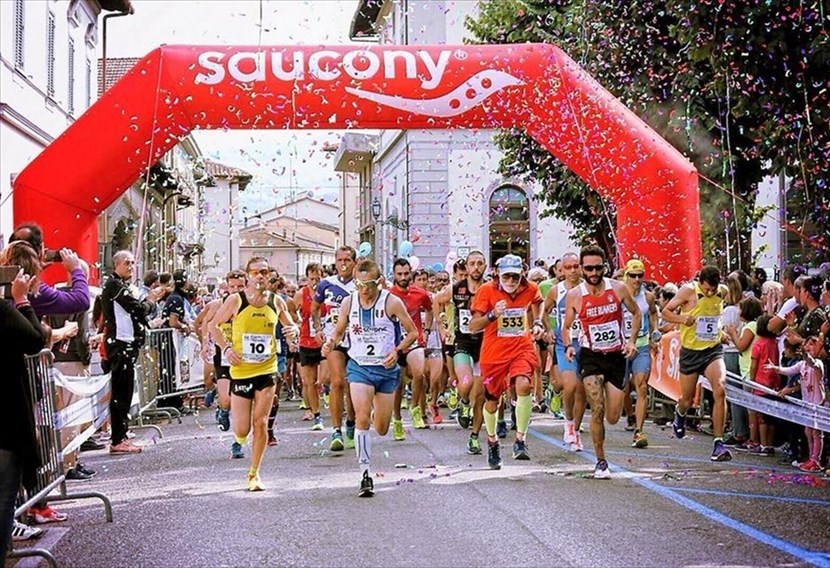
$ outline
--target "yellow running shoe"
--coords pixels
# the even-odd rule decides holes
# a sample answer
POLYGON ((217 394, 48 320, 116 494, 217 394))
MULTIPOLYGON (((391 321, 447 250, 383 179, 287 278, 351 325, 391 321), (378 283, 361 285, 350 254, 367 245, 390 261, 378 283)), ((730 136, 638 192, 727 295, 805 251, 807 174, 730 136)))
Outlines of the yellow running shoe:
POLYGON ((253 492, 260 491, 264 491, 265 487, 262 482, 258 473, 249 473, 247 480, 248 491, 253 492))
POLYGON ((424 420, 422 412, 420 406, 414 406, 410 408, 410 413, 412 421, 413 427, 416 429, 426 429, 427 427, 424 420))
POLYGON ((393 419, 393 441, 404 441, 406 437, 402 420, 393 419))

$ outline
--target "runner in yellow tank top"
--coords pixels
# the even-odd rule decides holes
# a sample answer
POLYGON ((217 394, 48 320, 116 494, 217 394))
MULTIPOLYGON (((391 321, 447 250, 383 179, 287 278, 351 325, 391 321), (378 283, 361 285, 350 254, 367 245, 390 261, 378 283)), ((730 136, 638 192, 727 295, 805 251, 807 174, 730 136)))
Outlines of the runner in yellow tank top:
POLYGON ((712 411, 712 424, 715 436, 713 451, 710 460, 715 461, 729 461, 733 457, 722 441, 726 412, 725 382, 726 373, 721 340, 720 322, 726 288, 720 285, 721 276, 718 267, 706 266, 700 272, 697 280, 683 286, 663 310, 662 315, 666 322, 680 324, 681 344, 679 363, 682 394, 676 405, 674 420, 672 425, 675 436, 682 439, 685 435, 685 414, 692 404, 699 375, 705 375, 711 386, 714 399, 712 411), (680 307, 680 314, 675 312, 680 307))
POLYGON ((241 448, 247 441, 248 435, 253 428, 252 455, 251 467, 248 474, 248 490, 259 491, 264 489, 258 472, 267 443, 267 419, 274 398, 277 367, 277 347, 275 332, 277 321, 283 323, 283 332, 288 339, 295 339, 300 332, 291 318, 283 299, 268 292, 266 282, 270 275, 267 260, 260 257, 253 257, 246 265, 247 283, 244 291, 227 298, 211 321, 209 327, 215 342, 230 363, 231 387, 231 414, 235 437, 234 456, 241 455, 241 448), (232 320, 232 343, 228 343, 220 326, 232 320))

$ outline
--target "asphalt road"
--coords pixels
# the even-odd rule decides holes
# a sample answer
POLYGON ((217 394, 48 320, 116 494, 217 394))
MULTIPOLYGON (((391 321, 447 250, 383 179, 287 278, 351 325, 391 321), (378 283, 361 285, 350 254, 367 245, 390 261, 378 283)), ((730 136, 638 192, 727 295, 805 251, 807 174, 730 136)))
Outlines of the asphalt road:
POLYGON ((614 566, 809 565, 830 566, 830 477, 803 474, 770 458, 737 454, 730 463, 710 463, 711 437, 692 432, 683 441, 672 438, 670 429, 647 424, 651 445, 642 451, 630 448, 630 434, 619 425, 608 428, 607 452, 614 479, 594 481, 590 437, 586 426, 584 453, 564 452, 561 421, 534 414, 529 441, 531 462, 509 460, 510 435, 504 442, 505 467, 500 471, 488 470, 485 457, 465 454, 466 433, 450 423, 419 431, 408 429, 404 443, 375 437, 373 444, 376 496, 371 499, 357 499, 358 468, 353 451, 329 454, 326 432, 312 432, 294 403, 284 403, 278 421, 279 446, 267 450, 261 474, 268 491, 253 494, 244 491, 248 460, 229 460, 231 435, 217 431, 211 412, 185 417, 182 424, 163 425, 163 438, 151 430, 139 430, 137 442, 148 445, 141 455, 113 457, 102 451, 83 454, 85 462, 99 472, 91 482, 69 482, 69 491, 99 491, 109 496, 114 508, 114 523, 106 523, 100 501, 79 500, 55 505, 71 516, 67 522, 51 526, 43 540, 62 566, 96 567, 125 566, 614 566))

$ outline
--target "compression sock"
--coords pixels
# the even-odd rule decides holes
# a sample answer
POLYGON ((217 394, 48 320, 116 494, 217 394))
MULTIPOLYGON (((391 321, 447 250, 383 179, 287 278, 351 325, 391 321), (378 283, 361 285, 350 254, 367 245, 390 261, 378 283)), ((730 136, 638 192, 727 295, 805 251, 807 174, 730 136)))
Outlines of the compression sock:
POLYGON ((488 437, 492 438, 496 438, 496 431, 497 413, 493 413, 489 412, 485 406, 483 409, 483 416, 488 437))
POLYGON ((246 436, 242 436, 234 435, 235 439, 237 443, 243 446, 247 443, 248 438, 246 434, 246 436))
POLYGON ((525 395, 523 396, 518 396, 515 409, 516 411, 517 431, 523 438, 527 431, 529 425, 532 408, 532 399, 531 395, 525 395))
POLYGON ((359 468, 362 474, 369 471, 371 458, 371 438, 369 429, 365 430, 355 429, 355 447, 359 468))

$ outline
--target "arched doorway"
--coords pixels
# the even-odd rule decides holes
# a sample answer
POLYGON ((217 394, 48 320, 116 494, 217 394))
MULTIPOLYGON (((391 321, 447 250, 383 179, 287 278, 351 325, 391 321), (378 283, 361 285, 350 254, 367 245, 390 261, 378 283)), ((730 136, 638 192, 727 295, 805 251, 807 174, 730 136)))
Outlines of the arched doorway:
POLYGON ((488 207, 490 266, 495 266, 495 262, 501 257, 507 254, 519 255, 529 266, 530 260, 530 218, 529 199, 524 190, 512 185, 505 185, 496 189, 491 195, 488 207))

